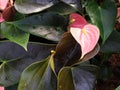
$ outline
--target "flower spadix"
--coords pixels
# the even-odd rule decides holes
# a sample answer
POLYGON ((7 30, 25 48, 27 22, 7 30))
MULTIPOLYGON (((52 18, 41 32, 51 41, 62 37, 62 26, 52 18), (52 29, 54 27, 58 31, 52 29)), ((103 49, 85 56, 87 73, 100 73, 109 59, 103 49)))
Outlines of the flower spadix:
POLYGON ((70 15, 70 23, 69 28, 72 35, 76 41, 80 44, 82 53, 81 58, 81 60, 84 56, 85 55, 94 49, 98 41, 100 34, 98 27, 94 25, 87 23, 88 22, 84 19, 85 18, 80 15, 75 13, 74 13, 70 15))

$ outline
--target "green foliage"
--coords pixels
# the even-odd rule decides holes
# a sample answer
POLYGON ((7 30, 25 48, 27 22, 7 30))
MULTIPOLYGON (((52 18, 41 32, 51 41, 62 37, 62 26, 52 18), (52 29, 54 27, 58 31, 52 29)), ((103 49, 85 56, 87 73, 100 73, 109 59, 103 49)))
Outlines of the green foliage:
POLYGON ((5 22, 1 24, 1 34, 10 40, 22 46, 22 48, 23 46, 26 51, 27 49, 27 45, 29 38, 29 33, 27 33, 21 30, 10 23, 9 22, 5 22))
POLYGON ((50 57, 47 58, 47 59, 41 62, 42 61, 36 62, 32 64, 24 70, 21 76, 20 83, 18 87, 18 90, 29 90, 27 89, 32 90, 49 90, 47 89, 51 90, 55 90, 58 88, 56 87, 57 81, 56 83, 57 79, 57 78, 53 72, 50 66, 50 60, 49 62, 50 57))
POLYGON ((116 31, 113 31, 109 37, 106 41, 105 43, 101 48, 101 52, 110 53, 119 53, 120 51, 120 46, 119 48, 120 44, 120 32, 116 31))
POLYGON ((20 76, 23 70, 29 65, 37 61, 39 61, 45 59, 49 54, 50 56, 50 51, 55 48, 55 45, 51 45, 36 43, 29 43, 28 46, 28 50, 26 51, 21 47, 18 45, 11 42, 6 41, 4 42, 0 42, 0 51, 3 51, 1 52, 0 53, 0 63, 1 61, 0 70, 0 76, 3 78, 0 78, 0 85, 8 86, 18 83, 20 76))
POLYGON ((115 23, 116 17, 116 7, 114 2, 112 1, 114 0, 104 0, 100 5, 96 2, 93 0, 91 1, 89 1, 87 6, 86 7, 87 12, 90 17, 90 18, 92 22, 93 23, 99 27, 101 35, 102 40, 103 38, 103 43, 104 43, 111 33, 113 31, 115 23))
POLYGON ((58 75, 58 90, 93 90, 95 82, 95 77, 94 72, 97 70, 96 67, 92 66, 86 66, 76 65, 78 66, 70 67, 65 67, 61 69, 58 75))
MULTIPOLYGON (((0 23, 1 27, 0 28, 0 85, 5 87, 5 90, 93 90, 96 82, 97 78, 104 80, 110 76, 111 71, 111 67, 108 68, 107 66, 103 65, 105 61, 110 57, 105 55, 110 55, 113 53, 120 53, 120 32, 113 30, 115 29, 116 15, 116 6, 114 0, 100 0, 102 2, 97 2, 98 0, 82 0, 84 1, 78 0, 15 0, 14 5, 16 10, 16 14, 13 20, 9 21, 5 21, 0 23), (68 20, 71 13, 77 13, 82 15, 90 23, 97 25, 100 31, 101 38, 100 38, 98 43, 93 50, 88 53, 81 59, 81 47, 74 38, 71 34, 69 30, 69 25, 73 22, 68 20), (99 51, 108 58, 106 60, 105 57, 99 59, 93 56, 98 55, 99 51), (49 44, 45 44, 49 42, 49 44)), ((119 90, 119 86, 118 88, 115 90, 119 90)))

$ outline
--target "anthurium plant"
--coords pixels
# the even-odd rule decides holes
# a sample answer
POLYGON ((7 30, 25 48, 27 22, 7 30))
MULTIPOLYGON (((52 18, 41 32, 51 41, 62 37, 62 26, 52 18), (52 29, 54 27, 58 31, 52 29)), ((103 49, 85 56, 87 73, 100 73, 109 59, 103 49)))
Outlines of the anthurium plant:
POLYGON ((96 57, 101 54, 106 55, 114 53, 120 53, 120 34, 118 30, 120 28, 116 28, 115 25, 118 19, 117 12, 117 6, 113 0, 0 0, 0 26, 1 24, 0 31, 0 90, 96 90, 96 84, 101 80, 106 80, 105 74, 101 71, 105 69, 103 66, 105 61, 103 57, 101 61, 96 57))

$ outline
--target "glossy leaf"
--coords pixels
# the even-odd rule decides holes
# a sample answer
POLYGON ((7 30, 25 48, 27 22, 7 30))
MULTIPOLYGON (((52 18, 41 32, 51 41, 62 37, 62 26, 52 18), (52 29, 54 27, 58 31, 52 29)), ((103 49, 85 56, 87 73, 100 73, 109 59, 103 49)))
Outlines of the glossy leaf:
POLYGON ((75 8, 68 4, 64 2, 61 2, 57 3, 51 7, 46 10, 50 11, 63 15, 69 14, 80 10, 76 9, 78 8, 75 8))
POLYGON ((10 0, 0 0, 0 10, 4 10, 6 7, 9 1, 10 0))
POLYGON ((120 32, 116 31, 113 31, 111 35, 109 37, 104 44, 104 45, 101 46, 101 52, 107 53, 110 52, 108 53, 113 53, 120 52, 120 32))
POLYGON ((81 2, 83 1, 77 0, 60 0, 66 3, 79 10, 83 9, 82 8, 81 2))
POLYGON ((64 31, 60 29, 62 28, 60 27, 63 27, 66 23, 66 19, 64 17, 54 13, 49 12, 47 13, 34 15, 18 21, 12 22, 13 25, 22 30, 26 32, 28 32, 34 35, 42 37, 48 39, 48 40, 59 41, 60 38, 64 31))
POLYGON ((70 27, 70 31, 72 35, 79 44, 80 44, 82 52, 81 59, 85 56, 83 55, 85 55, 91 51, 93 50, 97 43, 99 39, 99 30, 96 26, 89 24, 86 25, 82 28, 74 27, 70 27))
POLYGON ((25 51, 23 48, 16 44, 11 42, 7 42, 7 41, 5 42, 0 42, 0 61, 1 63, 0 68, 1 66, 0 71, 0 85, 3 85, 7 87, 14 84, 18 83, 18 82, 20 78, 20 76, 24 69, 29 65, 37 61, 40 61, 44 59, 50 55, 51 53, 51 49, 52 51, 55 47, 55 45, 42 44, 38 43, 32 43, 32 42, 28 44, 28 51, 25 51))
POLYGON ((42 11, 54 5, 54 0, 16 0, 14 5, 16 10, 21 13, 28 14, 42 11))
POLYGON ((47 59, 41 62, 41 61, 34 63, 26 68, 23 72, 20 80, 18 90, 54 90, 58 89, 56 88, 57 84, 56 86, 57 82, 56 81, 57 79, 54 73, 53 73, 49 63, 49 58, 50 60, 49 56, 47 59))
POLYGON ((55 62, 56 72, 58 72, 63 66, 67 66, 72 65, 77 62, 78 62, 79 59, 81 55, 81 51, 80 46, 75 40, 69 32, 65 32, 67 33, 64 33, 56 48, 55 53, 55 57, 54 55, 55 62))
POLYGON ((95 82, 96 77, 95 76, 93 72, 96 72, 95 67, 91 66, 78 66, 80 65, 73 67, 65 67, 61 69, 58 75, 58 90, 93 90, 95 82))
POLYGON ((96 4, 98 3, 94 1, 96 0, 91 0, 93 1, 88 1, 88 5, 86 7, 87 12, 90 17, 91 20, 93 24, 97 25, 99 27, 102 39, 103 39, 103 43, 105 42, 113 30, 114 28, 116 17, 116 6, 113 0, 104 0, 103 3, 99 4, 101 5, 96 4))
POLYGON ((29 33, 27 33, 16 27, 12 24, 9 22, 5 22, 1 24, 1 34, 5 37, 14 42, 20 45, 26 50, 27 50, 27 45, 29 38, 29 33))

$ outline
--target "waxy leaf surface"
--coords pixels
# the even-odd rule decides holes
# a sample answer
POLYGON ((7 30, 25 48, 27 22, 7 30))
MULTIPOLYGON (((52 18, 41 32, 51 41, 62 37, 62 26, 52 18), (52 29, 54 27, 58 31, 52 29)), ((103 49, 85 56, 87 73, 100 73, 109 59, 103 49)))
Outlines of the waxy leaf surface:
POLYGON ((55 49, 55 45, 44 44, 32 42, 28 44, 28 51, 25 51, 23 48, 16 44, 11 42, 5 41, 4 42, 0 42, 0 64, 1 62, 0 68, 1 66, 0 71, 0 85, 5 85, 3 86, 7 87, 11 85, 15 85, 14 84, 18 83, 18 82, 20 78, 20 76, 24 69, 29 65, 37 61, 40 61, 44 59, 50 55, 51 50, 55 49))
POLYGON ((94 0, 90 1, 88 1, 88 3, 86 7, 86 10, 88 14, 89 15, 92 22, 94 24, 98 26, 100 30, 101 37, 103 41, 103 43, 105 42, 111 33, 114 29, 114 27, 116 19, 116 15, 117 11, 116 6, 113 0, 104 0, 100 5, 94 0))
POLYGON ((56 86, 57 82, 57 78, 52 70, 50 66, 50 57, 49 57, 43 61, 36 62, 29 66, 23 71, 19 84, 18 90, 57 90, 57 84, 56 86))
POLYGON ((58 14, 50 12, 47 13, 34 15, 29 17, 27 17, 18 21, 12 22, 11 23, 18 28, 24 31, 40 37, 42 37, 49 40, 55 41, 59 41, 61 36, 63 33, 64 32, 61 27, 63 27, 66 23, 66 19, 62 16, 58 14))
POLYGON ((3 36, 16 43, 23 47, 26 51, 27 50, 27 46, 29 38, 29 33, 27 33, 16 27, 12 24, 8 22, 3 22, 1 25, 1 33, 3 36))
POLYGON ((58 90, 93 90, 96 78, 95 75, 97 69, 95 68, 97 67, 91 66, 84 66, 76 65, 78 66, 70 67, 65 67, 61 69, 58 75, 58 90))

